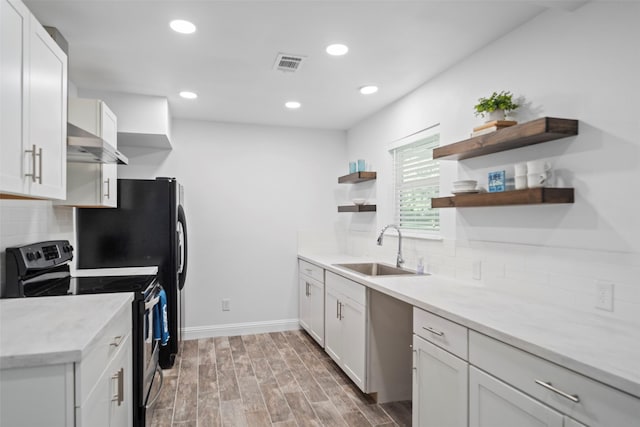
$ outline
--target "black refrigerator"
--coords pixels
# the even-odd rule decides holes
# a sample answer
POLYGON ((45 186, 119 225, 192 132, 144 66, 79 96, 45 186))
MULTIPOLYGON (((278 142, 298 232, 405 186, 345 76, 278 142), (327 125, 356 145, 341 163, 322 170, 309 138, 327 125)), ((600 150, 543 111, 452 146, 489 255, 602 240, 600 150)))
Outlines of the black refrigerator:
POLYGON ((187 268, 187 241, 185 213, 182 206, 183 188, 174 178, 158 178, 149 180, 119 179, 117 184, 118 192, 118 207, 113 209, 77 208, 77 269, 158 266, 158 280, 167 293, 167 313, 170 339, 166 346, 160 346, 159 361, 160 366, 165 369, 172 367, 179 350, 182 339, 181 332, 184 325, 184 303, 183 292, 187 268))

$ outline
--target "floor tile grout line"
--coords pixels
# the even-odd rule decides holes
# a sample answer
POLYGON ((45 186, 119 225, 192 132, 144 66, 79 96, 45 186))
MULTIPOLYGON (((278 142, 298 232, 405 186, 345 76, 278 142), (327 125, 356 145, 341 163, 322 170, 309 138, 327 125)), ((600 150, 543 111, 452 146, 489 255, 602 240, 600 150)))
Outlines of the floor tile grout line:
MULTIPOLYGON (((182 358, 180 357, 178 365, 178 373, 176 377, 176 384, 174 392, 173 401, 171 424, 172 425, 174 424, 176 405, 177 400, 178 388, 181 372, 182 358)), ((181 342, 181 346, 182 348, 182 344, 181 342)), ((175 360, 174 358, 174 362, 175 364, 175 360)))

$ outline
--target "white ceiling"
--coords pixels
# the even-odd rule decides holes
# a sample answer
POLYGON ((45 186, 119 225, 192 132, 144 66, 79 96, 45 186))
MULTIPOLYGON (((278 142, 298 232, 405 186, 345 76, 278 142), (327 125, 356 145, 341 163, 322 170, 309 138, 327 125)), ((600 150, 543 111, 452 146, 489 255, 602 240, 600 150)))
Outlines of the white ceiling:
POLYGON ((265 1, 177 1, 25 0, 28 7, 44 25, 57 27, 69 43, 70 79, 80 88, 104 90, 163 96, 169 98, 172 117, 330 129, 348 129, 360 120, 401 97, 468 55, 537 15, 547 7, 547 2, 508 1, 265 1), (298 73, 286 73, 272 69, 278 52, 304 55, 308 57, 298 73), (198 29, 193 35, 181 35, 170 30, 167 22, 177 18, 191 20, 198 29), (329 57, 324 50, 327 45, 336 42, 346 43, 351 50, 345 57, 329 57), (380 92, 364 97, 357 89, 366 84, 379 85, 380 92), (177 95, 180 90, 196 91, 200 97, 194 101, 184 100, 177 95), (300 100, 302 108, 295 111, 286 110, 283 105, 288 100, 300 100))

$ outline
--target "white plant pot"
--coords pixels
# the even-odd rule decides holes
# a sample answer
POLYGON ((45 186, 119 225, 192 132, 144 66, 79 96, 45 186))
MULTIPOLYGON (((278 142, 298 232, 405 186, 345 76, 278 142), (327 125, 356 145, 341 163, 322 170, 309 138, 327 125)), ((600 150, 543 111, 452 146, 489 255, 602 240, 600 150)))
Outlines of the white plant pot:
POLYGON ((494 111, 487 114, 487 122, 489 122, 499 120, 505 120, 506 115, 504 110, 500 109, 498 109, 494 111))

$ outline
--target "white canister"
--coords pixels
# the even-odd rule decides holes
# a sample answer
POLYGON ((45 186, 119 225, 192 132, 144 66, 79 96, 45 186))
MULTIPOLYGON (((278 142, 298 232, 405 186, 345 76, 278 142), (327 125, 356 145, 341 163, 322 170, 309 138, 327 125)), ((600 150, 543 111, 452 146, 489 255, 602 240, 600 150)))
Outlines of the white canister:
POLYGON ((526 162, 527 174, 539 174, 547 172, 551 169, 551 165, 548 161, 542 160, 535 160, 526 162))
POLYGON ((514 181, 515 179, 515 189, 517 190, 526 189, 527 187, 527 182, 528 178, 525 174, 524 176, 515 176, 514 181))
POLYGON ((535 173, 531 174, 531 173, 527 175, 527 184, 528 188, 533 188, 544 187, 547 183, 547 181, 549 176, 548 172, 542 172, 540 173, 535 173))
POLYGON ((520 163, 518 163, 514 165, 515 176, 518 177, 526 177, 527 173, 527 164, 524 162, 520 163))

